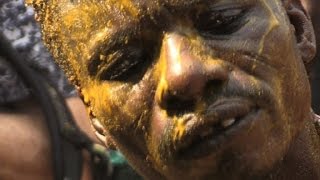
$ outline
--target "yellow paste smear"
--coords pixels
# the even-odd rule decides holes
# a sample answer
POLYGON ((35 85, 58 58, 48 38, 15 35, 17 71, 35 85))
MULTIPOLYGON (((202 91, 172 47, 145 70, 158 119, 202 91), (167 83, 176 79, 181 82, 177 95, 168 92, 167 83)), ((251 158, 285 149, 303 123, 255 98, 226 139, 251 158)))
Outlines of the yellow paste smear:
POLYGON ((269 24, 269 25, 266 32, 263 35, 259 44, 259 47, 258 54, 261 55, 264 48, 265 42, 266 37, 272 30, 280 25, 278 20, 274 14, 273 11, 270 6, 266 1, 267 0, 262 0, 263 4, 267 9, 271 18, 270 17, 269 24))

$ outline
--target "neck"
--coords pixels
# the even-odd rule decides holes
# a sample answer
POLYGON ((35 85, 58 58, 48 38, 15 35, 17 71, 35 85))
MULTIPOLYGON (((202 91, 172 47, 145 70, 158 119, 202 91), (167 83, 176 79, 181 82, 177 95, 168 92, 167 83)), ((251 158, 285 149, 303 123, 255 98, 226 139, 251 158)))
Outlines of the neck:
POLYGON ((304 127, 294 140, 289 149, 288 152, 282 161, 272 173, 267 176, 271 179, 320 179, 320 137, 316 129, 314 121, 309 121, 304 122, 304 127))

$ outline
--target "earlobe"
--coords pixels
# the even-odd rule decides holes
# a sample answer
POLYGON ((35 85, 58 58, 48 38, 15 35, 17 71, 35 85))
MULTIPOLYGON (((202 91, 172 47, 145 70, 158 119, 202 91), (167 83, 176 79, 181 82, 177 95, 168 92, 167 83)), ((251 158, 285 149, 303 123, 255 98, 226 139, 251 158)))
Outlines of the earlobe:
POLYGON ((300 51, 301 57, 305 65, 306 66, 310 65, 316 53, 316 45, 314 32, 313 28, 312 23, 308 14, 302 5, 300 0, 293 0, 286 6, 286 10, 290 20, 291 24, 294 26, 298 47, 300 51))
POLYGON ((108 134, 106 130, 98 119, 94 118, 90 120, 92 121, 91 122, 93 127, 94 128, 96 137, 98 138, 101 143, 105 145, 108 149, 112 149, 115 150, 116 148, 115 144, 112 139, 108 134))

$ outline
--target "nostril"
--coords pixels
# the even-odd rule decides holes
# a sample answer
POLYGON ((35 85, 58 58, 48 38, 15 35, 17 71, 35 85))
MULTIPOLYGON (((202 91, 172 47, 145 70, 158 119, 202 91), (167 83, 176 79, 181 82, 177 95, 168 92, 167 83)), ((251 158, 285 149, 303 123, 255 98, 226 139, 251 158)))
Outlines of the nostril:
POLYGON ((177 96, 169 96, 171 97, 167 97, 163 104, 164 106, 163 108, 166 110, 169 116, 178 116, 194 111, 195 107, 195 101, 193 100, 188 100, 180 98, 177 96))
POLYGON ((204 89, 203 93, 203 97, 207 97, 206 100, 207 101, 211 102, 212 101, 219 95, 221 95, 222 92, 224 87, 227 82, 228 81, 220 80, 211 80, 209 81, 208 81, 204 89))
POLYGON ((207 89, 211 87, 222 87, 222 85, 227 81, 221 80, 209 80, 206 84, 205 90, 206 89, 207 89))
MULTIPOLYGON (((180 116, 194 111, 195 109, 196 103, 196 99, 195 97, 186 95, 185 93, 179 92, 166 91, 163 95, 159 104, 162 109, 166 110, 168 115, 171 116, 180 116)), ((215 97, 216 94, 220 94, 221 89, 226 81, 222 80, 208 80, 206 84, 203 92, 202 92, 205 97, 215 97)))

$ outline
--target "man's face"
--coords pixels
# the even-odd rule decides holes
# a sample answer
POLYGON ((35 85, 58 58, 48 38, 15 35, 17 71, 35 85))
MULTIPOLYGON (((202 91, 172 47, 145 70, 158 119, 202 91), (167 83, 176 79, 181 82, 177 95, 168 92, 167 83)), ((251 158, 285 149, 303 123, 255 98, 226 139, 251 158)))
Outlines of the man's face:
POLYGON ((102 122, 109 135, 131 163, 140 173, 149 178, 189 179, 256 177, 267 174, 284 156, 293 138, 297 133, 302 120, 307 119, 310 106, 310 96, 308 80, 296 44, 296 37, 282 4, 279 0, 216 0, 208 1, 162 0, 136 0, 106 1, 59 2, 53 5, 49 20, 44 22, 45 35, 56 57, 69 66, 65 70, 76 77, 85 102, 89 105, 92 114, 102 122))

